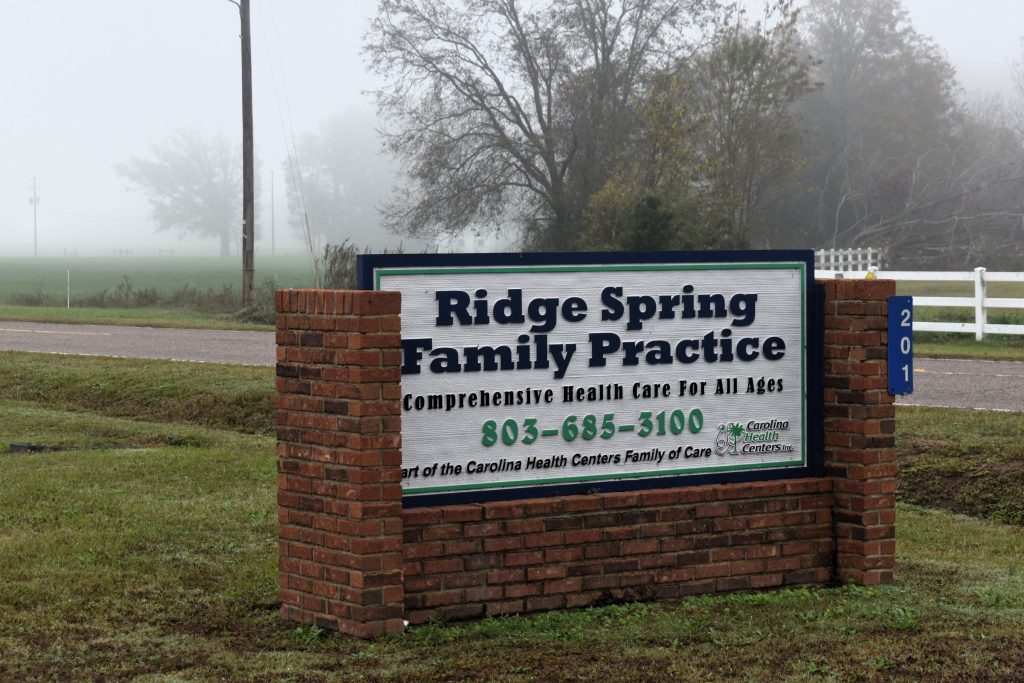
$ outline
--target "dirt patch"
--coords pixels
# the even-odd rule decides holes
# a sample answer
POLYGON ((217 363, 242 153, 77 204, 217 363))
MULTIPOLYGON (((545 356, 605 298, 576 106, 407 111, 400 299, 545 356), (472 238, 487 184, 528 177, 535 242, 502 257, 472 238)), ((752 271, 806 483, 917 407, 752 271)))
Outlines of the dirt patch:
POLYGON ((897 499, 902 502, 990 519, 1010 524, 1024 524, 1024 458, 1007 460, 1005 454, 996 457, 969 451, 952 454, 941 446, 928 448, 928 441, 915 439, 908 450, 898 455, 897 499))

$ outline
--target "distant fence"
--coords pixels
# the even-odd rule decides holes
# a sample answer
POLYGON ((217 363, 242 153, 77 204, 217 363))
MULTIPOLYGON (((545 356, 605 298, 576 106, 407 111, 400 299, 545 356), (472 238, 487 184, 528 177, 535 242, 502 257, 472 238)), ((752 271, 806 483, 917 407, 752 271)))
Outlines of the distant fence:
POLYGON ((1024 272, 987 272, 984 267, 979 267, 970 272, 912 271, 883 271, 873 267, 866 271, 816 269, 816 276, 825 279, 840 277, 848 279, 862 279, 870 277, 900 281, 974 282, 974 297, 943 297, 913 296, 914 307, 958 307, 975 308, 975 322, 932 322, 914 321, 913 326, 914 331, 941 331, 945 332, 974 333, 977 340, 982 340, 988 334, 1024 335, 1024 324, 988 324, 987 319, 989 309, 1024 309, 1024 298, 994 298, 986 296, 986 283, 991 282, 1013 282, 1024 283, 1024 272))
POLYGON ((883 251, 877 248, 869 247, 867 248, 828 249, 816 250, 815 255, 815 269, 842 271, 867 271, 870 267, 878 268, 882 267, 883 251))

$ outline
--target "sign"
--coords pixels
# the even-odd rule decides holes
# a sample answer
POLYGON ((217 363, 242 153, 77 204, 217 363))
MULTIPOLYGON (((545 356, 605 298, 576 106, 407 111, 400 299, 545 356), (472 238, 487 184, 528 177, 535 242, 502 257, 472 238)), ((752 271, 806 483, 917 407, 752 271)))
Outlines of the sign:
POLYGON ((808 409, 809 290, 813 282, 812 251, 632 254, 382 255, 359 257, 362 287, 402 292, 402 417, 403 487, 406 496, 486 492, 490 498, 675 485, 686 479, 742 475, 740 479, 797 476, 808 468, 812 457, 808 409))
POLYGON ((888 298, 888 376, 889 394, 894 396, 913 393, 913 348, 912 339, 913 305, 911 296, 894 296, 888 298))

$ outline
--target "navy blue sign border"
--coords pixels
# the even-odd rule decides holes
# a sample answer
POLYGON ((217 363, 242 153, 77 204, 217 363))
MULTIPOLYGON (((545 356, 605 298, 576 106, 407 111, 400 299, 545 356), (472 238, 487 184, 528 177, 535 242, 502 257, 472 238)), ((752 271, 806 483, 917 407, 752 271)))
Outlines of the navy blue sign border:
POLYGON ((824 476, 824 320, 825 302, 824 287, 815 283, 813 250, 761 250, 756 251, 645 252, 494 253, 478 254, 366 254, 357 256, 358 289, 369 290, 375 289, 374 271, 381 268, 417 268, 421 267, 646 264, 651 263, 754 263, 801 262, 805 264, 807 301, 804 307, 806 338, 805 362, 807 465, 800 467, 603 481, 564 483, 467 491, 403 495, 403 508, 412 508, 600 493, 626 492, 699 485, 758 482, 824 476))

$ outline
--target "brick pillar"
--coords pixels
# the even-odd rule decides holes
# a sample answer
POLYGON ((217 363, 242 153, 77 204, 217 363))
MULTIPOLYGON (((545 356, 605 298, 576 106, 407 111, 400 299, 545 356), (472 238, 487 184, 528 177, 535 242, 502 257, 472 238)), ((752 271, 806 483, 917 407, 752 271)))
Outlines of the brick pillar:
POLYGON ((825 335, 825 473, 834 479, 834 516, 836 531, 836 577, 838 581, 872 585, 892 582, 895 550, 895 497, 896 479, 894 398, 887 393, 887 298, 895 294, 895 283, 890 280, 823 280, 826 290, 825 335))
POLYGON ((279 552, 279 591, 282 618, 366 638, 403 631, 403 614, 400 419, 400 297, 394 292, 290 290, 276 292, 277 330, 277 393, 279 552))

